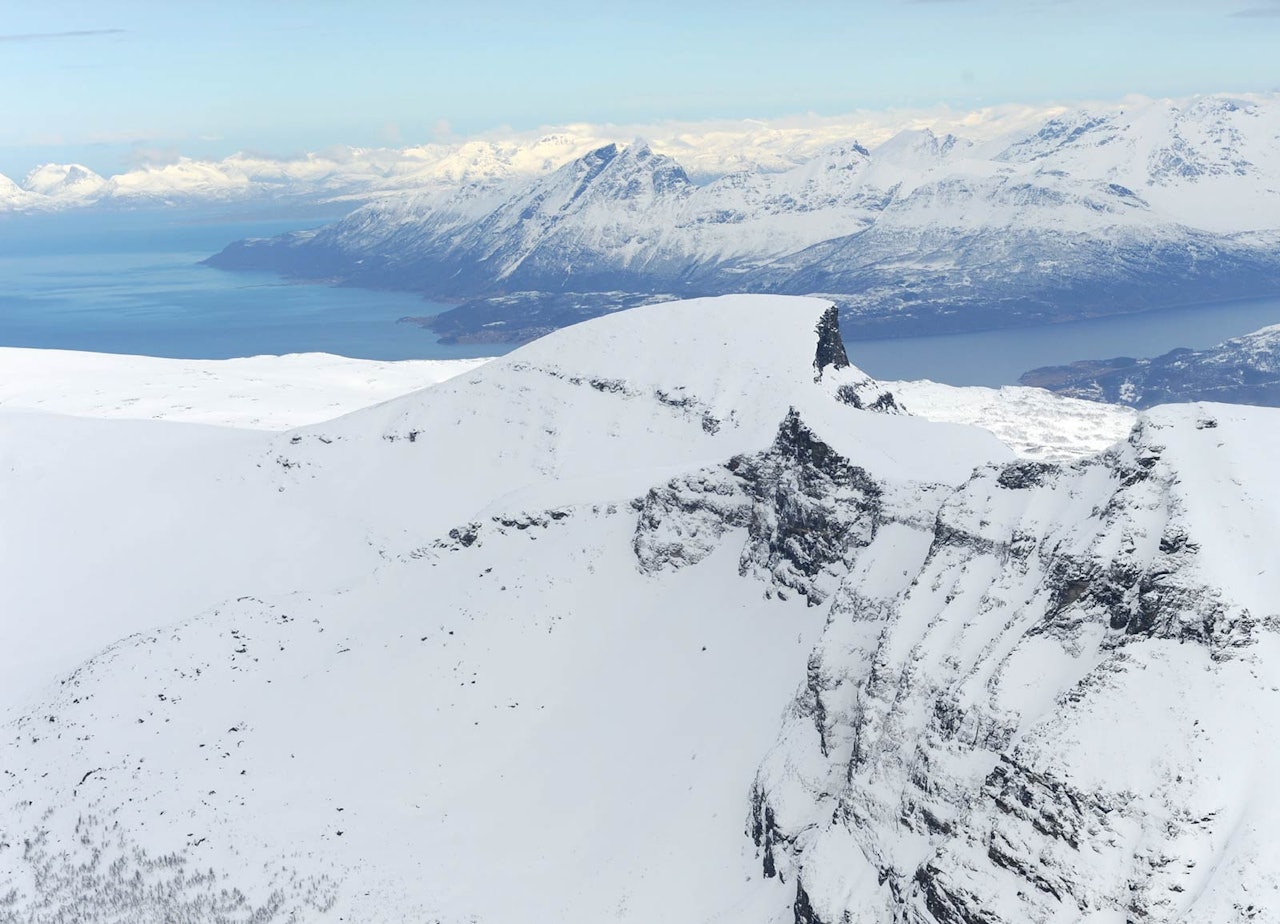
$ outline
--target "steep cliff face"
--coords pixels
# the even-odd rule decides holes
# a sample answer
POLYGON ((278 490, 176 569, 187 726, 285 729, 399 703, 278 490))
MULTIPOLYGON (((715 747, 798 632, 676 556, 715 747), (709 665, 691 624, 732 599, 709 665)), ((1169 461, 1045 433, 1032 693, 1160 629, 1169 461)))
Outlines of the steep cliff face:
POLYGON ((1274 920, 1279 884, 1267 831, 1274 808, 1252 781, 1275 764, 1273 736, 1275 577, 1254 544, 1275 516, 1275 504, 1239 482, 1276 443, 1250 416, 1209 407, 1152 414, 1115 450, 1073 465, 1024 463, 986 468, 939 504, 932 526, 862 548, 832 602, 824 635, 809 662, 808 679, 756 781, 748 826, 766 872, 794 883, 796 922, 998 922, 1104 920, 1202 921, 1274 920))
POLYGON ((793 408, 783 421, 773 445, 764 452, 733 457, 723 467, 688 476, 652 490, 636 504, 640 517, 633 544, 641 570, 650 572, 697 563, 717 547, 727 529, 743 528, 747 537, 739 557, 739 573, 762 577, 782 599, 797 592, 813 606, 823 602, 857 550, 871 542, 885 515, 880 484, 863 469, 853 465, 814 434, 793 408))

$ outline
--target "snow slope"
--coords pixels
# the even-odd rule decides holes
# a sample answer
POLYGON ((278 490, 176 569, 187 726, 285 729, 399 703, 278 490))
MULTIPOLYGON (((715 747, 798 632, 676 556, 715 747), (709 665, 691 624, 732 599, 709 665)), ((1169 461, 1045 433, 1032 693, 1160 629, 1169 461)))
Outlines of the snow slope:
POLYGON ((958 387, 927 381, 883 383, 909 411, 931 420, 975 425, 989 430, 1021 457, 1049 461, 1065 461, 1102 451, 1125 437, 1136 421, 1136 414, 1127 408, 1070 398, 1063 399, 1039 388, 1006 386, 998 389, 979 387, 958 387))
POLYGON ((187 360, 23 348, 0 348, 0 409, 21 409, 100 418, 160 419, 276 430, 317 422, 463 374, 485 360, 439 360, 384 362, 351 359, 327 354, 297 354, 212 361, 187 360))
POLYGON ((1275 811, 1273 572, 1275 411, 1200 405, 1142 415, 1126 442, 1064 463, 1021 459, 987 430, 903 413, 933 403, 939 416, 982 416, 1026 441, 1011 417, 1064 408, 1060 446, 1122 421, 1021 389, 971 395, 921 383, 909 402, 846 364, 833 310, 823 300, 741 296, 645 307, 569 328, 433 387, 284 434, 159 421, 98 421, 5 411, 5 605, 51 657, 45 686, 11 691, 0 743, 0 905, 9 921, 389 921, 949 922, 1278 920, 1274 847, 1266 833, 1275 811), (118 641, 93 656, 75 656, 98 615, 113 608, 118 641), (48 591, 87 567, 97 592, 70 605, 48 591), (44 541, 43 552, 10 566, 18 537, 44 541), (218 585, 183 591, 145 586, 202 577, 218 585))
POLYGON ((269 433, 164 421, 84 419, 20 411, 0 411, 0 504, 6 512, 0 532, 0 613, 7 643, 0 647, 0 710, 11 707, 40 686, 119 639, 249 592, 287 593, 299 587, 336 587, 365 574, 379 559, 361 521, 343 520, 330 511, 311 509, 277 486, 269 433))

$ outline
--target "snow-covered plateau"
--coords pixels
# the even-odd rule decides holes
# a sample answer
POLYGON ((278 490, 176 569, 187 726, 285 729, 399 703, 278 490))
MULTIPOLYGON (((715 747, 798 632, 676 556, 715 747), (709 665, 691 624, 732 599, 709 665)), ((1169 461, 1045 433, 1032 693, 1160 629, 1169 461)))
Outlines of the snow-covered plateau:
MULTIPOLYGON (((636 308, 554 333, 505 356, 465 369, 390 370, 298 356, 285 376, 333 369, 335 405, 406 391, 334 419, 283 430, 291 393, 270 386, 269 364, 179 363, 143 376, 96 356, 59 356, 66 373, 24 390, 0 381, 0 606, 7 638, 0 652, 0 922, 331 921, 972 924, 1280 921, 1280 849, 1276 842, 1280 654, 1273 547, 1280 510, 1270 481, 1280 433, 1273 409, 1195 403, 1138 413, 1023 388, 995 390, 873 381, 848 363, 830 301, 776 296, 729 296, 636 308), (175 384, 208 375, 210 424, 116 417, 199 416, 154 397, 160 370, 175 384), (239 426, 227 398, 248 387, 265 404, 239 426), (69 380, 105 383, 78 405, 69 380)), ((308 392, 298 419, 310 419, 321 402, 308 392)))
POLYGON ((171 420, 257 429, 278 430, 324 421, 378 402, 433 385, 475 368, 486 360, 414 360, 391 362, 361 360, 327 354, 295 354, 208 361, 43 349, 0 347, 0 409, 41 411, 82 417, 171 420))
POLYGON ((538 175, 475 178, 377 199, 326 228, 231 244, 208 261, 223 268, 269 270, 292 276, 419 292, 464 303, 425 322, 440 334, 457 341, 527 340, 553 328, 631 305, 654 293, 691 296, 750 290, 829 297, 840 305, 845 329, 861 336, 899 336, 1050 322, 1280 293, 1280 96, 1210 96, 1057 112, 1037 123, 977 139, 920 128, 906 129, 869 147, 847 137, 782 170, 751 166, 708 178, 691 175, 677 153, 641 140, 603 145, 538 175))

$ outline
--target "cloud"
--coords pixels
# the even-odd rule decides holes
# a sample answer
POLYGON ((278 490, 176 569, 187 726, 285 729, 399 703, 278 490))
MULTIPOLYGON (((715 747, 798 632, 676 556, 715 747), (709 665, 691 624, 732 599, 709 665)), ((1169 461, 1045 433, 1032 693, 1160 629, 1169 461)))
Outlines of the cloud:
POLYGON ((108 28, 106 29, 72 30, 43 33, 20 33, 0 34, 0 43, 15 43, 45 41, 61 39, 112 35, 124 33, 126 30, 118 28, 108 28))
POLYGON ((135 143, 130 151, 127 162, 134 168, 155 168, 173 165, 183 160, 183 155, 176 145, 159 146, 142 143, 135 143))

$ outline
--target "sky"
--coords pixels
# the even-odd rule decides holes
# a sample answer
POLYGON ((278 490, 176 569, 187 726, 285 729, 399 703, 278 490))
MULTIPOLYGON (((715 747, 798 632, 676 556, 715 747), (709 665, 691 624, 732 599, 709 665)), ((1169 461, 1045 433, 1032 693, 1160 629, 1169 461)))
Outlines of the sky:
POLYGON ((760 118, 944 105, 962 109, 1007 103, 1050 103, 1280 89, 1280 0, 797 0, 769 3, 756 0, 458 0, 449 4, 423 0, 44 0, 4 4, 0 16, 0 173, 19 179, 40 162, 80 162, 105 175, 182 156, 221 157, 241 150, 284 157, 337 145, 397 146, 568 123, 650 123, 667 120, 760 118))

